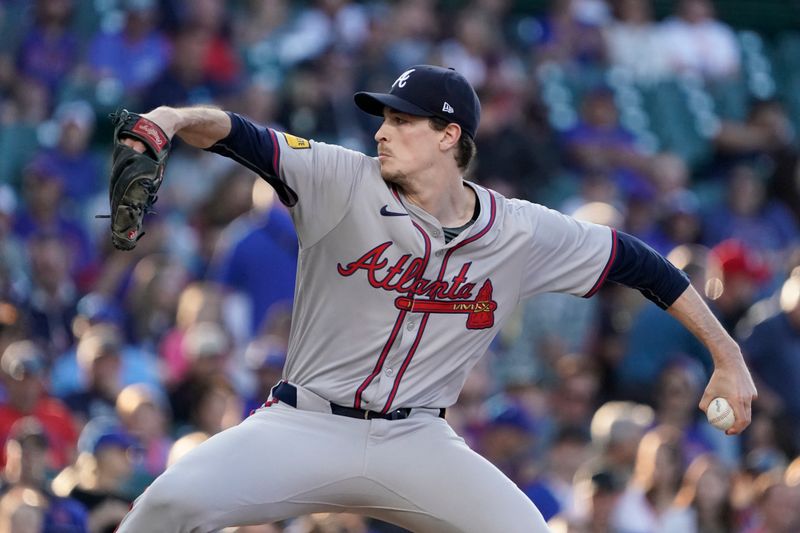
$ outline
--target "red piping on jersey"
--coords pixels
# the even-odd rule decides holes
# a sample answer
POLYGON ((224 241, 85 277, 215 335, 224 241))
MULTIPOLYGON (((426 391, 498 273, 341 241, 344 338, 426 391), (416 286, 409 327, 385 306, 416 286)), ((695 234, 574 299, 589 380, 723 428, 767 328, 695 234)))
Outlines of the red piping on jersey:
POLYGON ((391 193, 392 193, 403 208, 407 210, 402 200, 399 195, 398 191, 394 185, 393 184, 390 188, 391 193))
POLYGON ((614 262, 617 250, 617 231, 612 228, 612 245, 610 255, 606 265, 603 270, 600 276, 590 291, 585 294, 582 298, 588 298, 594 295, 600 288, 603 284, 614 262))
POLYGON ((415 353, 420 341, 430 315, 429 313, 425 313, 422 318, 417 335, 401 367, 395 380, 387 401, 381 412, 383 414, 388 412, 395 397, 402 377, 415 353))
POLYGON ((400 311, 397 318, 389 338, 383 349, 375 366, 372 372, 358 388, 355 395, 354 406, 357 410, 361 408, 361 397, 364 391, 381 370, 386 357, 390 349, 393 344, 407 313, 406 311, 400 311))
MULTIPOLYGON (((429 313, 424 313, 416 338, 405 359, 395 379, 392 390, 386 404, 381 412, 385 413, 389 411, 398 389, 401 380, 414 355, 422 336, 429 317, 429 313)), ((489 193, 490 201, 490 216, 487 225, 477 233, 458 244, 448 250, 442 262, 437 281, 442 281, 448 261, 454 251, 465 245, 475 241, 485 235, 492 226, 496 218, 496 201, 493 194, 489 193)), ((396 192, 392 190, 399 201, 400 199, 396 192)), ((414 303, 412 300, 411 304, 413 312, 414 303)), ((476 192, 476 201, 480 201, 476 192)))
MULTIPOLYGON (((363 392, 366 389, 381 370, 389 351, 395 340, 400 327, 407 313, 405 310, 401 310, 388 340, 384 347, 373 371, 358 388, 356 392, 354 403, 354 408, 361 408, 361 400, 363 392)), ((424 249, 423 266, 420 275, 424 275, 424 272, 429 262, 431 249, 431 241, 427 234, 415 221, 411 220, 416 229, 420 232, 424 240, 424 249)), ((420 333, 424 329, 420 326, 420 333)), ((415 349, 416 343, 412 349, 415 349)), ((413 308, 413 301, 412 302, 412 310, 413 308)), ((411 296, 413 300, 413 293, 411 296)))
POLYGON ((273 128, 266 128, 270 135, 272 139, 274 147, 273 160, 273 168, 276 176, 280 175, 279 163, 280 157, 280 146, 273 128))

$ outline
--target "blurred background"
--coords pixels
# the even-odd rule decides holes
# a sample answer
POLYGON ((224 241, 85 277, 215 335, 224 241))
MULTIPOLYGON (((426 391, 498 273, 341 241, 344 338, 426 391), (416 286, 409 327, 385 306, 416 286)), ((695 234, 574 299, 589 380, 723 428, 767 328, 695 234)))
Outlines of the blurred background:
MULTIPOLYGON (((728 331, 740 342, 760 388, 751 426, 741 437, 727 437, 709 426, 697 406, 712 366, 708 353, 676 322, 634 291, 609 284, 590 300, 547 294, 523 304, 471 376, 447 419, 472 446, 510 476, 538 506, 557 533, 795 533, 800 530, 800 232, 800 169, 797 129, 800 125, 800 2, 793 0, 420 0, 386 1, 307 0, 0 0, 0 532, 112 532, 134 498, 170 463, 210 436, 241 421, 279 379, 287 344, 298 248, 291 220, 265 183, 227 159, 177 144, 146 236, 132 253, 115 252, 109 243, 107 213, 111 127, 106 115, 120 106, 144 112, 158 105, 216 104, 283 131, 374 153, 375 120, 352 105, 354 90, 384 90, 412 63, 433 63, 454 67, 475 85, 484 106, 471 178, 486 186, 635 234, 684 269, 728 331)), ((350 515, 314 515, 271 526, 232 528, 228 533, 397 532, 392 526, 350 515)))

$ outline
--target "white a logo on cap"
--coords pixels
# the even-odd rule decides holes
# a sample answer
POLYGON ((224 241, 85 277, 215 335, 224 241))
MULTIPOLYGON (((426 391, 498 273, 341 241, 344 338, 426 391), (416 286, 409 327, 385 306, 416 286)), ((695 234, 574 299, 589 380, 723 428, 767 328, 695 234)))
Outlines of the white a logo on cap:
POLYGON ((454 113, 454 109, 453 108, 449 103, 445 101, 442 110, 443 112, 450 113, 450 114, 454 113))
POLYGON ((409 78, 411 74, 411 73, 415 71, 415 69, 409 69, 400 75, 396 81, 392 84, 393 88, 396 84, 400 87, 404 87, 409 78))

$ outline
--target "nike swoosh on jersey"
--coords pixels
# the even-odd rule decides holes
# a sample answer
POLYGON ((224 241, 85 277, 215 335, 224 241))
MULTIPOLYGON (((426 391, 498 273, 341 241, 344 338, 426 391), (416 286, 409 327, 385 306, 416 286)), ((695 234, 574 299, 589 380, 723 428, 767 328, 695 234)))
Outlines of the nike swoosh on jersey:
POLYGON ((404 213, 394 212, 388 210, 388 204, 383 206, 380 210, 380 214, 384 216, 408 216, 408 213, 404 213))

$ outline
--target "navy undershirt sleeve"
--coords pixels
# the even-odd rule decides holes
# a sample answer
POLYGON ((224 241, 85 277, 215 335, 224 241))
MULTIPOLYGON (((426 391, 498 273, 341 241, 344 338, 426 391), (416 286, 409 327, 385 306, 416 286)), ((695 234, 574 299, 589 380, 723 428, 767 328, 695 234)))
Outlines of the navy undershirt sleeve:
POLYGON ((282 203, 290 207, 297 203, 297 195, 291 188, 278 178, 279 149, 275 133, 269 128, 258 126, 249 120, 235 113, 227 112, 231 122, 231 131, 227 136, 205 150, 231 158, 256 173, 273 187, 282 203))
POLYGON ((673 265, 657 252, 641 240, 625 233, 617 231, 616 236, 616 253, 614 257, 606 279, 638 290, 647 298, 663 309, 668 308, 685 290, 689 284, 689 280, 685 273, 673 265))

